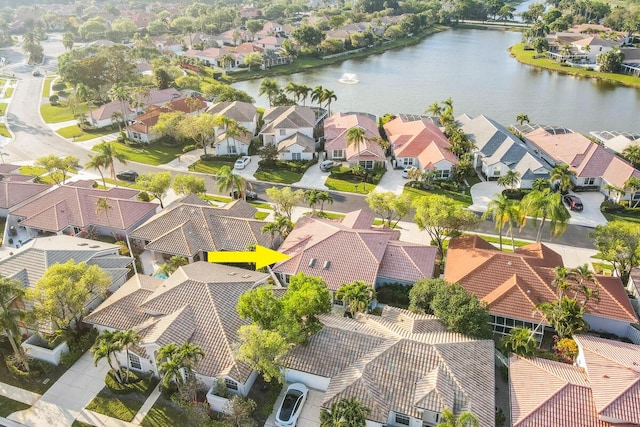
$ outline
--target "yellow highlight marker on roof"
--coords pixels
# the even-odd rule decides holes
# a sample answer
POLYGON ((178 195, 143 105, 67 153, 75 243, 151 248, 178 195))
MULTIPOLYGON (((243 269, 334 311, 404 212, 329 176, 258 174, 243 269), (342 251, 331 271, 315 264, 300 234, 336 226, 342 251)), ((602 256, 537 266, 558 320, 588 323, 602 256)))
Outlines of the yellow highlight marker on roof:
POLYGON ((256 251, 225 251, 207 252, 207 261, 217 263, 256 263, 256 269, 258 269, 290 258, 290 256, 270 249, 256 244, 256 251))

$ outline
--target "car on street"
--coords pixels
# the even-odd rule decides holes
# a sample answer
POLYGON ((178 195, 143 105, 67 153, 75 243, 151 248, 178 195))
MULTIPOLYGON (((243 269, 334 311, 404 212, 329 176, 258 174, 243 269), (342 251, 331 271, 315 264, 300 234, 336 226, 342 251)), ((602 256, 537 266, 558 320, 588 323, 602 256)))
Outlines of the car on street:
POLYGON ((38 70, 34 70, 32 73, 32 75, 36 77, 41 76, 41 74, 38 70))
MULTIPOLYGON (((246 190, 246 199, 249 200, 255 200, 259 197, 258 196, 256 192, 251 190, 246 190)), ((237 199, 241 198, 241 194, 237 189, 233 189, 229 194, 232 199, 237 199)))
POLYGON ((404 178, 408 178, 411 171, 416 170, 417 170, 417 168, 413 166, 406 166, 402 172, 402 177, 404 178))
POLYGON ((337 165, 337 162, 336 162, 332 160, 325 160, 320 163, 320 170, 324 172, 331 170, 331 168, 332 168, 337 165))
POLYGON ((584 207, 580 198, 574 195, 568 194, 563 196, 563 199, 565 203, 566 203, 570 210, 575 211, 582 211, 584 207))
POLYGON ((303 383, 293 383, 287 387, 285 396, 276 415, 276 426, 281 427, 291 427, 295 426, 299 417, 308 394, 308 389, 303 383))
POLYGON ((235 169, 244 169, 249 162, 250 164, 251 158, 248 156, 243 156, 239 158, 238 158, 235 163, 234 166, 235 169))
POLYGON ((138 173, 132 170, 126 170, 119 172, 116 174, 116 178, 120 180, 126 181, 135 182, 138 177, 138 173))

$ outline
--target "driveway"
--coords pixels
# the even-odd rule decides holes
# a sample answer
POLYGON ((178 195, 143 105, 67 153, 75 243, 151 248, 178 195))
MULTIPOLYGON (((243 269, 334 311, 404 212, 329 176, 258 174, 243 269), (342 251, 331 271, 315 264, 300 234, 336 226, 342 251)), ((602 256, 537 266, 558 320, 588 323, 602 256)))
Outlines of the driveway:
POLYGON ((239 170, 234 168, 233 171, 236 174, 243 177, 248 180, 255 181, 256 179, 254 176, 259 166, 260 158, 257 154, 253 156, 249 156, 251 157, 251 161, 246 165, 244 169, 239 170))
POLYGON ((325 183, 331 172, 323 172, 320 170, 319 163, 308 168, 300 181, 291 185, 295 186, 312 189, 324 190, 328 190, 325 183))
POLYGON ((402 177, 402 169, 393 169, 389 166, 388 169, 381 179, 379 183, 373 191, 378 192, 392 192, 398 195, 402 194, 404 190, 404 186, 408 180, 402 177))
MULTIPOLYGON (((577 225, 594 228, 598 225, 606 224, 607 220, 602 214, 599 209, 600 205, 604 199, 604 194, 597 192, 585 192, 576 194, 583 201, 584 209, 582 212, 570 211, 571 217, 568 224, 577 225)), ((490 201, 494 199, 496 194, 500 194, 503 189, 496 181, 479 182, 471 188, 471 193, 473 204, 468 208, 476 212, 485 212, 490 201)))
MULTIPOLYGON (((320 427, 320 418, 321 404, 325 393, 314 389, 309 389, 308 395, 297 423, 297 426, 302 427, 320 427)), ((286 383, 276 401, 273 411, 265 423, 265 427, 275 427, 275 417, 284 397, 286 390, 290 383, 286 383)))

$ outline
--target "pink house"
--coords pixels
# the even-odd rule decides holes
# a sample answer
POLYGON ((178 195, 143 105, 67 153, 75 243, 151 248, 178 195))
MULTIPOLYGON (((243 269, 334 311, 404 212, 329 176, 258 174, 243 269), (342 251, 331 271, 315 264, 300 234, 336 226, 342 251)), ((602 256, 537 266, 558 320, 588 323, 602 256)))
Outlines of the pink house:
POLYGON ((342 159, 346 160, 353 166, 359 164, 366 169, 371 169, 377 164, 385 163, 385 152, 379 142, 380 136, 376 122, 375 117, 367 114, 359 113, 338 113, 329 117, 324 121, 325 147, 328 159, 342 159), (358 145, 354 144, 348 144, 348 139, 347 135, 348 131, 355 127, 363 128, 365 140, 358 145))

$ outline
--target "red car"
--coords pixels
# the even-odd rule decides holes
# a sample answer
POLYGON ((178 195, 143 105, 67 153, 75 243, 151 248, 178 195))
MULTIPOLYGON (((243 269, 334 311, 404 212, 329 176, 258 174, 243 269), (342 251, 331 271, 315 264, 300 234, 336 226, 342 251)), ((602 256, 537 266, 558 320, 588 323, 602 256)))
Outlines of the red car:
POLYGON ((581 200, 577 196, 568 194, 563 196, 563 199, 565 203, 566 203, 570 210, 575 211, 582 211, 583 209, 583 205, 581 200))

